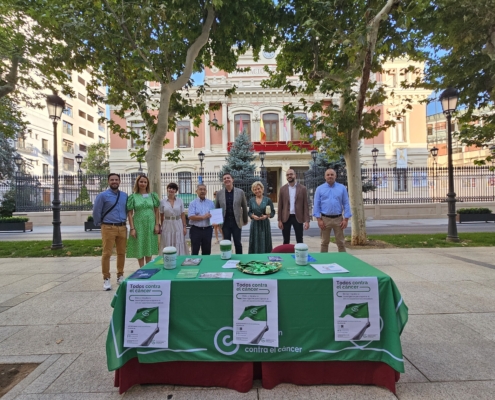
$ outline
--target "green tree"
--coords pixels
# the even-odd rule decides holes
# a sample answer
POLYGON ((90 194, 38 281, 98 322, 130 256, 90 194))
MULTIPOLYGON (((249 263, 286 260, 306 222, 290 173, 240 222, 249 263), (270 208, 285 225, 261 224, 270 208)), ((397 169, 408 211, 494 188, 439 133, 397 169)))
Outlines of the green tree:
MULTIPOLYGON (((352 231, 351 244, 366 244, 366 232, 359 150, 360 139, 374 137, 394 123, 385 119, 374 106, 383 103, 387 95, 384 87, 371 79, 371 73, 380 72, 384 62, 396 57, 420 58, 417 33, 413 31, 414 23, 412 17, 416 2, 395 0, 324 1, 308 0, 282 0, 278 2, 279 21, 279 33, 273 42, 273 48, 281 47, 277 59, 277 69, 265 84, 274 87, 280 87, 295 97, 294 103, 284 106, 289 119, 293 120, 303 138, 312 142, 316 148, 325 147, 329 156, 344 156, 347 168, 350 200, 353 217, 351 221, 352 231), (312 119, 294 118, 294 113, 301 110, 313 114, 312 119), (322 139, 316 139, 315 135, 318 131, 323 133, 322 139), (293 76, 298 76, 300 80, 294 80, 293 76)), ((404 109, 411 107, 406 103, 404 109)))
POLYGON ((237 136, 228 155, 225 159, 227 163, 221 168, 220 177, 225 173, 230 173, 234 178, 241 177, 246 177, 250 178, 254 177, 256 166, 253 162, 255 157, 253 145, 245 132, 237 136))
MULTIPOLYGON (((274 4, 272 0, 183 0, 165 2, 161 0, 145 0, 138 2, 107 0, 88 2, 84 0, 75 0, 68 3, 61 0, 20 0, 31 17, 46 29, 47 35, 67 44, 61 59, 69 60, 75 68, 83 68, 90 65, 96 73, 95 79, 87 85, 93 99, 98 97, 96 89, 102 81, 108 87, 107 102, 115 106, 120 117, 138 115, 144 122, 146 130, 144 137, 139 138, 138 144, 149 143, 145 158, 147 163, 152 190, 160 193, 160 167, 164 146, 169 140, 165 135, 170 130, 174 130, 176 121, 187 116, 198 126, 205 111, 204 104, 198 101, 203 89, 195 93, 189 93, 192 73, 214 63, 217 67, 226 71, 235 71, 238 56, 251 47, 257 55, 266 37, 272 37, 273 25, 270 21, 273 16, 274 4)), ((127 138, 131 136, 138 138, 137 133, 123 128, 117 122, 109 121, 109 126, 113 132, 127 138)), ((165 158, 177 162, 180 158, 180 150, 173 150, 165 154, 165 158)), ((145 146, 139 146, 143 149, 133 155, 140 158, 145 151, 145 146)))
POLYGON ((6 137, 4 133, 0 129, 0 180, 12 179, 15 175, 16 167, 14 160, 15 152, 14 148, 6 137))
POLYGON ((110 171, 108 157, 108 151, 109 145, 105 143, 96 143, 88 146, 87 151, 87 156, 83 160, 81 164, 81 168, 85 170, 86 174, 103 175, 107 175, 110 171))
MULTIPOLYGON (((464 144, 482 147, 495 139, 495 0, 458 0, 454 2, 447 0, 423 0, 425 7, 416 20, 417 26, 424 34, 424 46, 429 48, 428 67, 426 71, 427 86, 440 92, 450 86, 458 89, 460 97, 458 109, 463 110, 457 114, 460 124, 459 138, 464 144), (482 124, 476 123, 483 120, 482 124)), ((474 162, 483 165, 484 160, 474 162)), ((487 161, 491 161, 492 157, 488 156, 487 161)))

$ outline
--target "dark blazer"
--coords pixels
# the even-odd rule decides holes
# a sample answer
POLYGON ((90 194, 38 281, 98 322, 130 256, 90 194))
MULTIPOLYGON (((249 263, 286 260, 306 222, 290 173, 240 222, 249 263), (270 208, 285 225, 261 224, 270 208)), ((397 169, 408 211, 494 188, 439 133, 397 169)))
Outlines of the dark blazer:
MULTIPOLYGON (((307 191, 305 186, 298 183, 296 185, 295 212, 296 220, 300 223, 308 222, 310 221, 307 191)), ((289 219, 290 213, 290 207, 289 184, 286 184, 280 188, 278 202, 278 221, 285 223, 289 219)))
MULTIPOLYGON (((238 226, 240 228, 248 222, 248 217, 247 204, 245 194, 243 190, 234 187, 234 196, 233 207, 235 219, 238 226)), ((215 206, 217 208, 221 207, 223 211, 223 217, 225 218, 226 213, 226 209, 225 188, 217 192, 215 206)))

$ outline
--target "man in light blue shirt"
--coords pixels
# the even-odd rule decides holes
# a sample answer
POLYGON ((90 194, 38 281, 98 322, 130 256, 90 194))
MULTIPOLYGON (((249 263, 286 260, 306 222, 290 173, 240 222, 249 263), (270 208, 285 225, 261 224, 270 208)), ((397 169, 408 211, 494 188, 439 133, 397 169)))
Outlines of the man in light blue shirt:
POLYGON ((188 213, 189 222, 190 226, 191 252, 192 255, 198 255, 201 248, 202 255, 211 255, 211 245, 213 229, 210 220, 211 215, 209 211, 215 208, 213 201, 206 199, 207 187, 203 184, 198 184, 196 193, 199 196, 189 204, 188 213))
POLYGON ((349 218, 352 216, 350 208, 349 199, 346 187, 336 181, 336 171, 330 168, 325 171, 325 177, 326 183, 319 186, 316 190, 314 198, 313 216, 317 218, 319 227, 321 230, 321 239, 320 252, 324 253, 328 252, 328 248, 331 232, 333 228, 339 252, 346 252, 345 245, 344 229, 347 227, 349 218))
POLYGON ((101 193, 96 197, 93 208, 93 212, 94 224, 97 226, 101 225, 102 245, 102 271, 104 283, 103 286, 104 290, 111 290, 110 276, 110 259, 114 246, 116 246, 117 258, 117 284, 120 284, 124 279, 124 269, 127 238, 127 230, 126 226, 127 214, 126 205, 128 197, 126 193, 119 191, 120 179, 120 175, 111 172, 108 176, 108 181, 109 189, 101 193))

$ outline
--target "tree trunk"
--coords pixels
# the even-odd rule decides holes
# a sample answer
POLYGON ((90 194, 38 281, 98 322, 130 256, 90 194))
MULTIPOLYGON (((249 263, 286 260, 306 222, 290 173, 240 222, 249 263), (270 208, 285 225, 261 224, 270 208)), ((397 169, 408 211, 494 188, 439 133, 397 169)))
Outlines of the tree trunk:
POLYGON ((352 229, 351 240, 351 245, 363 245, 367 243, 366 226, 366 222, 362 192, 362 187, 361 166, 359 150, 359 128, 355 128, 352 133, 350 147, 344 156, 345 157, 348 177, 348 187, 352 216, 350 220, 352 229))

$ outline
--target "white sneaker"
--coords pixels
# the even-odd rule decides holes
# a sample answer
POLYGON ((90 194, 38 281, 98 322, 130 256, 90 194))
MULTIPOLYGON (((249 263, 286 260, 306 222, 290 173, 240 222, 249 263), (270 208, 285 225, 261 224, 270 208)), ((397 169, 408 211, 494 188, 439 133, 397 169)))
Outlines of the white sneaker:
POLYGON ((107 291, 111 290, 111 283, 109 278, 104 280, 103 288, 106 292, 107 291))
POLYGON ((120 285, 124 280, 125 279, 124 276, 120 276, 117 280, 117 284, 120 285))

